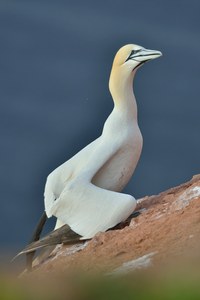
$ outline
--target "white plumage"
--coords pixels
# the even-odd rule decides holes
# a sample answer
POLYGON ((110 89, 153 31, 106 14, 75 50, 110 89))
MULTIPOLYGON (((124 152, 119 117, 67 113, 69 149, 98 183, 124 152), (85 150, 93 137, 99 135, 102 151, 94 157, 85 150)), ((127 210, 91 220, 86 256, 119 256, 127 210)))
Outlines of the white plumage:
POLYGON ((139 129, 137 119, 137 106, 132 87, 134 76, 138 67, 146 61, 160 56, 161 52, 152 50, 148 50, 140 46, 131 44, 123 47, 118 51, 115 57, 110 77, 109 86, 114 103, 114 108, 104 125, 102 135, 75 155, 69 160, 57 168, 48 176, 45 188, 45 208, 48 218, 53 215, 57 217, 56 229, 64 224, 68 224, 72 230, 81 235, 83 239, 91 238, 98 232, 105 231, 126 219, 134 210, 136 206, 136 201, 134 197, 126 194, 120 193, 130 179, 134 171, 140 156, 142 148, 142 136, 139 129))

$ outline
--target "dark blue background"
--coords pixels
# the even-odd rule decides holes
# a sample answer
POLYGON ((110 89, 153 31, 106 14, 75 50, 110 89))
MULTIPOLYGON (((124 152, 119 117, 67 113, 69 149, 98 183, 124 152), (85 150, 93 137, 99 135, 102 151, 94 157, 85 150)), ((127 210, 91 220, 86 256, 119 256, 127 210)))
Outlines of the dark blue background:
POLYGON ((199 173, 199 160, 200 140, 199 135, 200 95, 200 2, 196 0, 172 0, 165 1, 151 0, 63 1, 59 0, 17 1, 1 0, 0 5, 0 107, 1 153, 0 159, 1 173, 1 202, 0 235, 2 247, 22 247, 28 239, 37 220, 43 209, 43 191, 46 177, 53 169, 66 160, 91 141, 100 135, 104 121, 112 109, 112 100, 108 90, 108 81, 113 57, 118 48, 127 43, 136 43, 145 47, 163 51, 163 57, 147 64, 138 71, 134 85, 139 111, 139 121, 144 139, 144 147, 140 162, 134 176, 125 190, 137 197, 154 194, 187 180, 194 174, 199 173))

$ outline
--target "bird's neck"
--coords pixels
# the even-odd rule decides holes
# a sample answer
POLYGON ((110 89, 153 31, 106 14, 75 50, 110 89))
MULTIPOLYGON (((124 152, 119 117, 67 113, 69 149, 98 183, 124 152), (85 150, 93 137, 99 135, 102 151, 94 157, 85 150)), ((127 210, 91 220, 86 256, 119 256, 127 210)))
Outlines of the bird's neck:
POLYGON ((110 77, 109 84, 109 88, 114 102, 115 108, 119 110, 123 113, 130 115, 133 118, 137 120, 137 105, 133 90, 133 82, 135 74, 135 71, 128 73, 127 74, 127 70, 122 68, 123 67, 117 67, 113 66, 110 77))

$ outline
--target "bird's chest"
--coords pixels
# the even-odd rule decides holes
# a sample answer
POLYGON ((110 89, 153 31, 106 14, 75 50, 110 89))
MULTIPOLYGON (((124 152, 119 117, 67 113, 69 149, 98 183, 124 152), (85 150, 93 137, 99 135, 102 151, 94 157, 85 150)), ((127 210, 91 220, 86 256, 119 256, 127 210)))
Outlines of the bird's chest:
POLYGON ((140 131, 138 127, 137 127, 129 133, 125 134, 121 141, 121 145, 115 155, 111 157, 109 161, 106 162, 93 178, 92 182, 98 186, 110 190, 117 191, 121 191, 126 185, 130 179, 134 171, 140 156, 142 148, 142 137, 140 131))

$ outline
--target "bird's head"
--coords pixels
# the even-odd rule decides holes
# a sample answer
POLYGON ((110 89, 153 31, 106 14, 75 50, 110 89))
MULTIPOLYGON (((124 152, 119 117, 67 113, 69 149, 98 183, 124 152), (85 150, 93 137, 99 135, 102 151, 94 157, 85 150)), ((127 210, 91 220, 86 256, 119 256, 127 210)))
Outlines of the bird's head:
POLYGON ((163 54, 159 51, 155 50, 150 50, 135 44, 128 44, 119 49, 114 59, 113 66, 116 67, 122 67, 130 71, 133 71, 146 62, 159 57, 163 54))
POLYGON ((160 57, 163 54, 159 51, 155 50, 150 50, 135 44, 128 44, 119 49, 114 59, 110 77, 109 82, 109 89, 115 102, 119 99, 124 98, 128 90, 132 89, 133 79, 136 71, 141 65, 150 60, 160 57))

